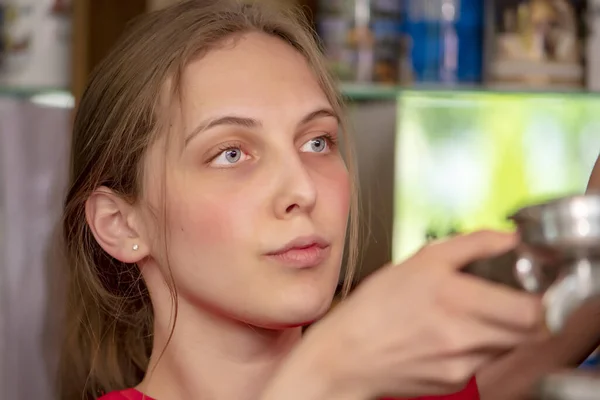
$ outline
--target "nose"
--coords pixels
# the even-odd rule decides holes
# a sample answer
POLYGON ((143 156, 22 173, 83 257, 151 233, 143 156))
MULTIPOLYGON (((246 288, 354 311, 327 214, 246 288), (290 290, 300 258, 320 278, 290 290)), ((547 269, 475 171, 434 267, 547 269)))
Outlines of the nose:
POLYGON ((309 171, 298 156, 292 159, 288 158, 278 169, 278 188, 274 200, 274 206, 276 217, 283 220, 299 213, 310 213, 313 209, 317 200, 317 189, 314 180, 309 171))

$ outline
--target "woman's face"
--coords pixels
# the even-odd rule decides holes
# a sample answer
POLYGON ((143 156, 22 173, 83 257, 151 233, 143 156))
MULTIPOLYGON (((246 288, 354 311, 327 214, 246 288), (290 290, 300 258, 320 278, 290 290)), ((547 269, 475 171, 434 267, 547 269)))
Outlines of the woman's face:
MULTIPOLYGON (((288 45, 276 38, 256 33, 230 41, 187 67, 183 75, 181 108, 172 124, 166 154, 166 194, 168 255, 160 245, 152 247, 152 259, 165 260, 167 254, 180 300, 259 327, 276 328, 301 325, 319 318, 329 307, 339 275, 349 210, 350 189, 348 172, 337 147, 338 119, 304 58, 288 45)), ((150 204, 158 208, 162 191, 160 180, 164 147, 158 144, 150 150, 146 163, 145 196, 150 204)), ((166 274, 166 264, 159 269, 166 274)))

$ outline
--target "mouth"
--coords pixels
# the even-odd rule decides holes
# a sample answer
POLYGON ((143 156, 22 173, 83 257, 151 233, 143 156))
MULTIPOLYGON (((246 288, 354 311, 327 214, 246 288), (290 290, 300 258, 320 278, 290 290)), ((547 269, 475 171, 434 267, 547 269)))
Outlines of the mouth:
POLYGON ((301 237, 293 240, 284 246, 277 250, 266 254, 266 257, 286 266, 296 268, 310 268, 315 267, 322 263, 328 256, 330 248, 330 243, 322 238, 315 236, 301 237))

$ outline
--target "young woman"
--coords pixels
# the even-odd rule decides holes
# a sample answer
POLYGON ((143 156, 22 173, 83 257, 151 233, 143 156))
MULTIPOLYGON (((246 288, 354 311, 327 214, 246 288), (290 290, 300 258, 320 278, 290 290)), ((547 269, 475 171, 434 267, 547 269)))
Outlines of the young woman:
POLYGON ((445 396, 449 399, 478 400, 475 372, 540 332, 542 317, 540 299, 467 276, 459 271, 469 261, 506 251, 516 244, 514 235, 483 231, 430 245, 400 265, 386 266, 369 278, 327 316, 342 264, 346 267, 346 289, 352 278, 357 254, 357 204, 352 161, 342 104, 307 25, 297 14, 277 6, 231 0, 195 0, 143 17, 96 71, 78 107, 72 146, 72 183, 65 204, 64 235, 70 262, 70 292, 60 399, 161 399, 362 400, 394 397, 445 396), (343 263, 345 235, 349 234, 348 259, 343 263), (317 320, 303 337, 302 327, 317 320))

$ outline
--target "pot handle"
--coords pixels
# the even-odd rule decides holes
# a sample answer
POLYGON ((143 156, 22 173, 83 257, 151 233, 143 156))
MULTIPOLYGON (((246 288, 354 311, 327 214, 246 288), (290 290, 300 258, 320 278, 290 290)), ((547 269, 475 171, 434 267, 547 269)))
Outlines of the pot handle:
POLYGON ((517 249, 489 258, 475 261, 464 267, 462 271, 468 274, 472 275, 497 283, 506 285, 514 289, 526 291, 532 293, 540 293, 547 289, 549 283, 545 282, 541 267, 535 262, 533 257, 523 250, 517 249))

